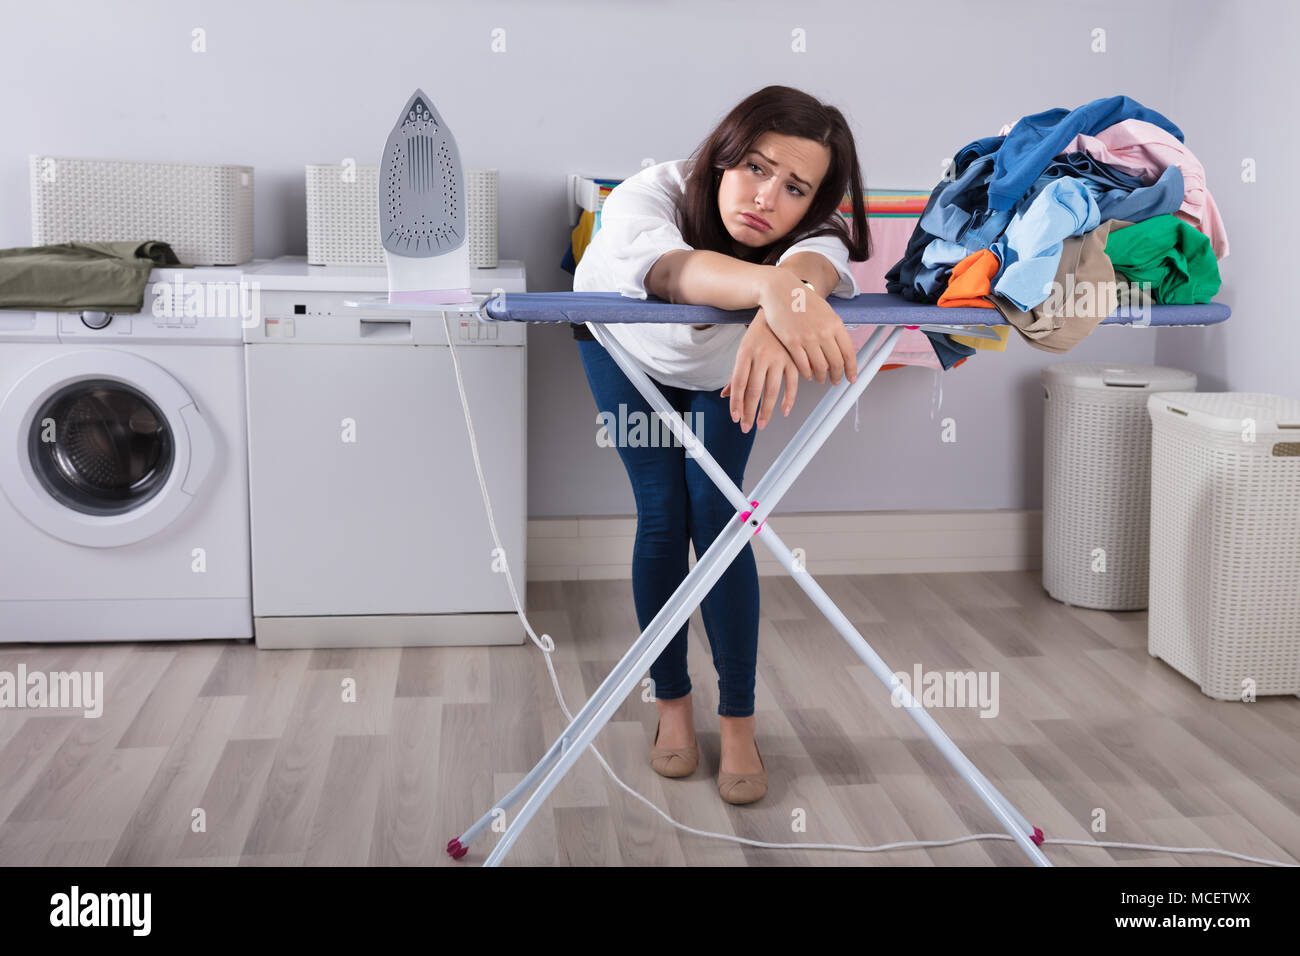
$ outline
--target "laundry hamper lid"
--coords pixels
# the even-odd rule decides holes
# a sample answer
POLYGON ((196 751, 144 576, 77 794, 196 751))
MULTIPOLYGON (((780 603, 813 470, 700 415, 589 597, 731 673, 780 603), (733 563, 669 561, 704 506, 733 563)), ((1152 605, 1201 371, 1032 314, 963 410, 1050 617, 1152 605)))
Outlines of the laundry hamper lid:
POLYGON ((1293 435, 1300 441, 1300 400, 1264 393, 1228 392, 1196 392, 1172 391, 1151 394, 1148 398, 1148 410, 1154 421, 1159 415, 1177 415, 1173 408, 1185 413, 1187 420, 1206 428, 1233 433, 1241 432, 1243 419, 1254 419, 1256 432, 1280 432, 1293 435))
POLYGON ((1059 363, 1044 367, 1040 372, 1043 385, 1056 385, 1084 388, 1104 389, 1110 387, 1123 387, 1137 391, 1143 390, 1156 391, 1183 388, 1195 384, 1195 375, 1185 370, 1156 366, 1091 362, 1059 363))

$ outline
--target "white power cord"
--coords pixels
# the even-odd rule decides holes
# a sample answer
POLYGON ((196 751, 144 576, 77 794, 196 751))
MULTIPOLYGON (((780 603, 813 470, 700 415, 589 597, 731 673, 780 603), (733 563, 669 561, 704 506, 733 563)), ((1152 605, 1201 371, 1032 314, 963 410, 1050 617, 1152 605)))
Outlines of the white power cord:
MULTIPOLYGON (((1015 840, 1010 834, 992 833, 975 834, 946 840, 904 841, 876 846, 818 843, 775 843, 752 840, 734 835, 696 829, 674 819, 647 798, 625 784, 611 768, 592 742, 588 748, 613 781, 626 792, 658 814, 671 825, 688 833, 762 848, 811 850, 815 849, 860 852, 882 852, 904 848, 949 846, 976 840, 1015 840)), ((510 570, 507 556, 498 534, 480 459, 455 344, 447 314, 443 312, 442 317, 451 354, 474 462, 490 529, 517 613, 531 640, 543 651, 547 668, 560 707, 571 724, 574 719, 565 702, 551 658, 556 645, 547 633, 538 638, 523 610, 510 570)), ((1175 853, 1200 853, 1220 855, 1269 866, 1294 867, 1300 864, 1271 860, 1214 848, 1192 848, 1118 842, 1056 839, 1044 839, 1043 844, 1107 847, 1175 853)))

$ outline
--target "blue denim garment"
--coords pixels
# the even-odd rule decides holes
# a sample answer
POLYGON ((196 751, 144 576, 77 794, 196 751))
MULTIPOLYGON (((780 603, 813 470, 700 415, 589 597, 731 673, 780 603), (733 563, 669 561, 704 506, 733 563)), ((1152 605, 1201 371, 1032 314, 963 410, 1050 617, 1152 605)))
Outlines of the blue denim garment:
MULTIPOLYGON (((637 508, 637 527, 632 559, 633 595, 639 625, 643 632, 688 574, 688 549, 692 542, 697 556, 701 556, 738 513, 685 448, 675 442, 665 447, 620 445, 616 448, 631 481, 637 508)), ((705 597, 700 609, 718 678, 719 715, 741 717, 753 715, 759 616, 759 584, 752 547, 748 542, 705 597)), ((674 388, 655 381, 656 386, 692 429, 698 425, 697 437, 736 485, 744 488, 744 470, 758 431, 754 426, 746 435, 730 416, 730 398, 719 398, 720 389, 709 391, 674 388)), ((596 340, 578 340, 580 355, 598 410, 630 416, 639 411, 658 428, 660 419, 606 349, 596 340)), ((678 699, 692 690, 687 665, 688 620, 649 667, 657 698, 678 699)))

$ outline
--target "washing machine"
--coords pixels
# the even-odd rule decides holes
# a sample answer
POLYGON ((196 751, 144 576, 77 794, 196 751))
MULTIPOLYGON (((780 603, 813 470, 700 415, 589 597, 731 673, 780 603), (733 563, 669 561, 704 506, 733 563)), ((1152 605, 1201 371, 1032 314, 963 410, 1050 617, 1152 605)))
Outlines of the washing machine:
MULTIPOLYGON (((303 257, 284 257, 247 270, 243 278, 260 319, 245 331, 255 640, 259 648, 350 647, 521 644, 525 638, 485 515, 442 315, 347 307, 346 301, 387 296, 385 267, 307 265, 303 257)), ((451 321, 494 517, 511 574, 522 592, 526 578, 526 325, 518 323, 483 324, 471 316, 451 321)), ((503 260, 498 268, 471 270, 474 294, 526 291, 523 263, 503 260)))
POLYGON ((0 622, 0 642, 137 641, 252 638, 243 328, 252 309, 241 298, 240 267, 153 269, 140 313, 116 314, 94 311, 32 312, 0 310, 0 622))

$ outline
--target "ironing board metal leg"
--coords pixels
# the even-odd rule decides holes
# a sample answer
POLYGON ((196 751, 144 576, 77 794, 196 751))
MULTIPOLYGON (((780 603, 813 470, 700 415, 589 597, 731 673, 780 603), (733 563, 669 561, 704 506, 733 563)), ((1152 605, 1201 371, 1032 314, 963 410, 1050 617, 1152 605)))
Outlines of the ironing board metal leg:
MULTIPOLYGON (((544 777, 484 863, 498 865, 542 803, 612 715, 673 634, 686 621, 756 531, 864 660, 887 686, 893 686, 887 667, 805 571, 796 572, 792 555, 764 520, 890 355, 902 329, 893 328, 876 354, 866 359, 885 329, 878 329, 859 352, 860 373, 856 383, 845 382, 829 390, 755 488, 752 499, 743 495, 623 348, 597 324, 595 334, 646 399, 671 424, 674 433, 719 488, 738 509, 749 511, 748 520, 728 528, 715 540, 667 602, 537 766, 507 796, 501 805, 510 806, 543 772, 544 777)), ((1030 827, 954 745, 923 709, 911 702, 907 710, 1037 864, 1051 865, 1024 832, 1030 827)), ((489 813, 466 832, 466 842, 479 834, 491 818, 489 813)))
POLYGON ((1052 866, 1033 840, 1035 829, 987 779, 949 738, 925 709, 917 702, 870 645, 854 627, 807 571, 799 568, 792 553, 770 528, 765 526, 758 535, 859 657, 900 701, 907 712, 979 797, 1031 860, 1038 866, 1052 866))

